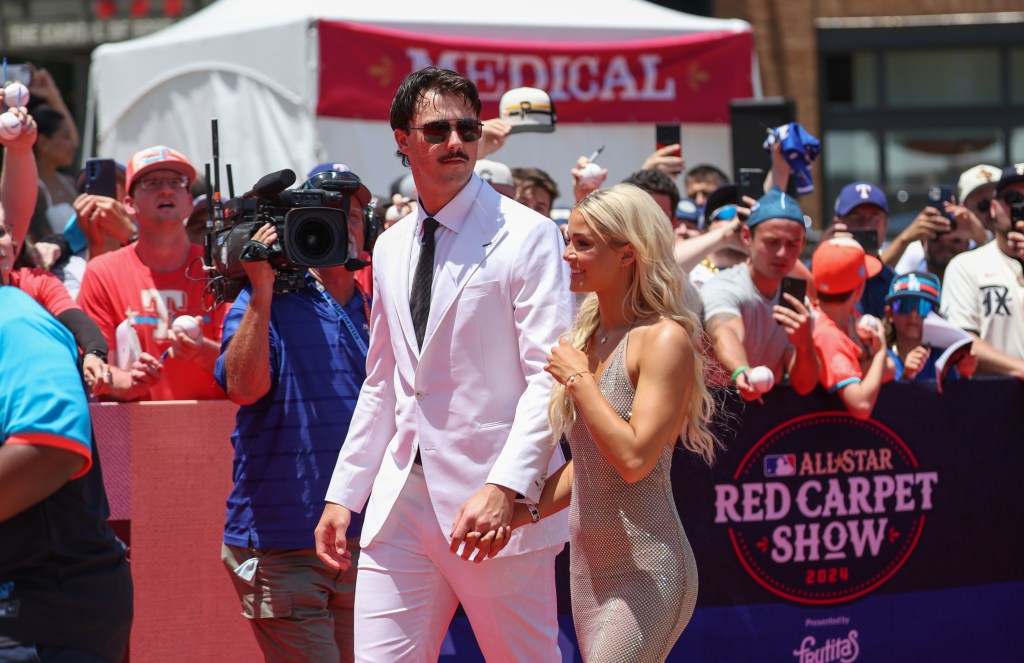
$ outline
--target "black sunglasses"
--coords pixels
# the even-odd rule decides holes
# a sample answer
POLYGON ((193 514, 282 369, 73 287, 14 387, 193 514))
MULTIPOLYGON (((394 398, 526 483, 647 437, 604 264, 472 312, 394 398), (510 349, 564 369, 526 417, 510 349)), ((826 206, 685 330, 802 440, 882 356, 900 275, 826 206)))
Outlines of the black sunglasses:
POLYGON ((456 132, 462 142, 474 142, 480 140, 482 133, 483 123, 477 119, 469 118, 456 120, 453 127, 451 122, 443 120, 428 122, 420 127, 408 127, 407 131, 418 130, 423 132, 424 139, 431 144, 440 144, 446 141, 453 130, 456 132))
POLYGON ((1005 191, 1000 197, 1007 205, 1016 205, 1024 203, 1024 193, 1017 191, 1005 191))

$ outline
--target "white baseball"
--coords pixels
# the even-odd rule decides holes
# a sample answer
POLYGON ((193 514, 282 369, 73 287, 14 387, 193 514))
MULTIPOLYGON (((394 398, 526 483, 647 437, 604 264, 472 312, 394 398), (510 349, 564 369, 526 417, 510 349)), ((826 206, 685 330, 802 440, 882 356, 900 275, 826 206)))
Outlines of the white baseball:
POLYGON ((23 84, 19 82, 12 82, 4 88, 5 98, 5 105, 9 107, 24 106, 28 104, 30 98, 30 94, 27 87, 23 84))
POLYGON ((880 320, 875 316, 868 314, 863 314, 858 322, 858 326, 864 329, 869 329, 873 331, 877 331, 880 330, 881 326, 880 320))
POLYGON ((5 140, 12 140, 18 137, 22 131, 22 124, 18 117, 12 113, 6 112, 0 115, 0 139, 5 140))
POLYGON ((763 394, 769 391, 773 388, 775 379, 772 370, 765 366, 758 366, 751 369, 747 373, 747 378, 748 384, 763 394))
POLYGON ((172 326, 172 331, 179 333, 183 333, 193 340, 198 340, 202 335, 200 325, 195 316, 187 315, 183 315, 174 319, 172 326))
POLYGON ((598 187, 602 183, 603 177, 603 169, 600 165, 591 162, 585 165, 581 170, 581 174, 579 178, 580 184, 589 187, 598 187))

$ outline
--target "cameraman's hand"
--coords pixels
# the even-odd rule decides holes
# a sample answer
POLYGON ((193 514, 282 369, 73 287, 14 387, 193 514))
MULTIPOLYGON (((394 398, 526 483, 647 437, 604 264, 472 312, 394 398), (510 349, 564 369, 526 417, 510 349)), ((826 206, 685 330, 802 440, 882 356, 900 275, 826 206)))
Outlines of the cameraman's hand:
MULTIPOLYGON (((275 277, 275 272, 268 261, 247 262, 243 260, 242 264, 253 290, 253 294, 259 293, 272 293, 275 277)), ((270 246, 278 241, 277 228, 268 222, 256 231, 251 240, 270 246)))

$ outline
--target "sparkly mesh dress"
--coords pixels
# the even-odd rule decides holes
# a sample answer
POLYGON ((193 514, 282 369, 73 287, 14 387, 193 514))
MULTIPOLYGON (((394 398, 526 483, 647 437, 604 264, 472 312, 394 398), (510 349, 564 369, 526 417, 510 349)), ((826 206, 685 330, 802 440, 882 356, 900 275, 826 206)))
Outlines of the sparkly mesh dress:
MULTIPOLYGON (((569 517, 570 535, 570 576, 573 617, 581 653, 586 663, 635 663, 664 661, 690 619, 695 606, 698 584, 694 558, 676 509, 670 481, 672 446, 668 444, 649 475, 633 485, 624 481, 593 442, 584 422, 578 418, 567 436, 572 451, 574 476, 569 517)), ((599 382, 601 393, 623 419, 630 420, 635 391, 626 371, 625 360, 628 332, 620 343, 599 382)))

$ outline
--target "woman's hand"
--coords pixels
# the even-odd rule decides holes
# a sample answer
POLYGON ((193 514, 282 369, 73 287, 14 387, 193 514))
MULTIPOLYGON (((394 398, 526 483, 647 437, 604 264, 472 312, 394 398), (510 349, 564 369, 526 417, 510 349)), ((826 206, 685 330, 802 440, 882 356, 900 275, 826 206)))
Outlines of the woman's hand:
POLYGON ((569 378, 573 375, 590 372, 588 356, 573 346, 568 335, 561 335, 558 345, 553 347, 547 358, 547 363, 544 370, 551 374, 559 383, 564 385, 569 378))

